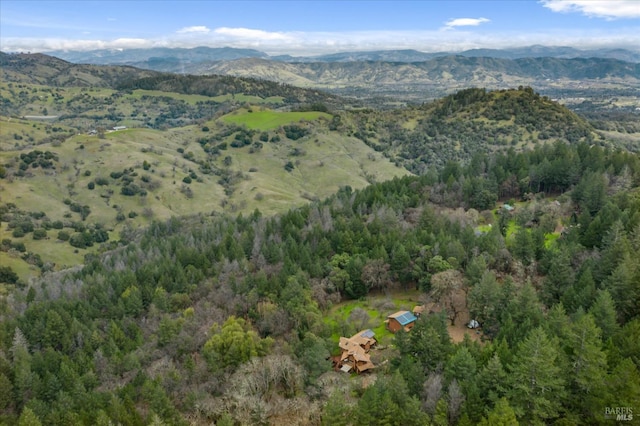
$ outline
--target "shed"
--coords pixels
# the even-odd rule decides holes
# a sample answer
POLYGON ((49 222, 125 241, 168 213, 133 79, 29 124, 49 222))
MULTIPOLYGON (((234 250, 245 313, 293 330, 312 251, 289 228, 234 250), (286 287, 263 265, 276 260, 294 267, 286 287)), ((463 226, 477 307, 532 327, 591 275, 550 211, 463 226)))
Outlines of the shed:
POLYGON ((386 322, 386 328, 390 331, 394 333, 402 329, 409 331, 415 324, 417 317, 412 313, 408 311, 400 311, 388 316, 386 322))

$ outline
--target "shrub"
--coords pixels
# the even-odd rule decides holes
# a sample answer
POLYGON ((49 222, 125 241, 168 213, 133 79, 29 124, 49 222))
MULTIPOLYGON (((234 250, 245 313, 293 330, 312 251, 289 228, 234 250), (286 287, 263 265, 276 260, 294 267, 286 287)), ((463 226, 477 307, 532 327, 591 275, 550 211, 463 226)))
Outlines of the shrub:
POLYGON ((23 253, 26 252, 26 247, 24 243, 22 242, 13 242, 11 245, 12 248, 18 251, 23 253))
POLYGON ((141 188, 136 185, 132 183, 130 183, 120 188, 122 189, 121 190, 121 194, 124 195, 129 196, 133 196, 141 192, 141 188))
POLYGON ((58 232, 57 238, 62 241, 68 241, 70 237, 70 234, 66 231, 63 230, 58 232))
POLYGON ((75 233, 70 237, 69 242, 72 246, 78 248, 82 248, 89 247, 93 245, 94 241, 93 235, 89 232, 85 230, 84 232, 79 232, 75 233))
POLYGON ((33 231, 33 239, 36 240, 41 240, 46 238, 47 236, 47 232, 45 229, 41 229, 41 228, 33 231))
POLYGON ((95 188, 95 184, 92 180, 91 182, 89 182, 87 186, 89 190, 93 190, 95 188))
POLYGON ((307 129, 296 125, 289 125, 283 127, 286 137, 292 140, 297 140, 309 134, 311 132, 307 129))
POLYGON ((186 176, 181 180, 185 183, 188 184, 192 183, 192 178, 190 176, 186 176))
POLYGON ((13 284, 17 283, 18 279, 18 278, 17 274, 13 271, 11 267, 6 266, 2 266, 1 268, 0 266, 0 282, 6 283, 13 284))

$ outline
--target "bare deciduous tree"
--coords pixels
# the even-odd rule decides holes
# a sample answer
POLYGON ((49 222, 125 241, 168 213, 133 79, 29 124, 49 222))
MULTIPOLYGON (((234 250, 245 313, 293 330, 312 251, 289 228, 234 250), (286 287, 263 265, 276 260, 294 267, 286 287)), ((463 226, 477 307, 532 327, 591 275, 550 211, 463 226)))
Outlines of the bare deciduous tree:
POLYGON ((423 385, 423 407, 425 411, 431 415, 435 413, 437 403, 441 396, 442 392, 443 383, 443 379, 442 374, 438 373, 430 373, 423 385))
POLYGON ((389 272, 390 268, 390 265, 386 263, 381 259, 375 259, 368 262, 363 268, 361 278, 362 280, 369 288, 373 289, 384 290, 385 294, 388 294, 389 288, 392 283, 389 272))
POLYGON ((448 410, 449 424, 457 424, 459 417, 460 417, 462 404, 464 403, 465 397, 456 379, 454 379, 449 386, 448 393, 448 410))
POLYGON ((448 316, 451 322, 451 325, 455 325, 455 321, 464 307, 464 297, 460 298, 458 292, 464 287, 464 276, 460 271, 451 269, 435 274, 431 279, 431 292, 433 299, 447 310, 448 316))

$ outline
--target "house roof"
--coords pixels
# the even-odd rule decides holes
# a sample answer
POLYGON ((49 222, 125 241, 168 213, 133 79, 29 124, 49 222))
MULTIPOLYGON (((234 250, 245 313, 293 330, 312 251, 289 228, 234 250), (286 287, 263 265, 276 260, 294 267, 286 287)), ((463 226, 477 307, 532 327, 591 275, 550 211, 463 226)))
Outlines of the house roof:
POLYGON ((360 332, 356 334, 356 336, 360 336, 366 338, 372 338, 376 335, 375 334, 371 329, 365 329, 367 330, 360 331, 360 332))
POLYGON ((403 326, 411 323, 417 320, 417 317, 412 313, 408 311, 399 311, 389 316, 388 318, 392 318, 399 322, 403 326))

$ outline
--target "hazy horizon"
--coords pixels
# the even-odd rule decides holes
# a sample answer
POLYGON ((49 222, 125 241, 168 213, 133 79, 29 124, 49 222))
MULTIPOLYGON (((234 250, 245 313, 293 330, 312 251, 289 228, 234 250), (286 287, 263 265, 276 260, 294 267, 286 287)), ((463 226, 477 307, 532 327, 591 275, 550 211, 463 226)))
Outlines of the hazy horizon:
POLYGON ((26 1, 5 0, 0 3, 0 50, 7 52, 27 51, 44 53, 59 50, 75 51, 164 47, 215 47, 251 48, 273 55, 308 56, 342 52, 411 49, 423 52, 460 51, 482 48, 497 49, 523 47, 534 45, 573 47, 578 49, 621 48, 637 50, 640 45, 640 3, 630 0, 595 1, 585 0, 503 1, 350 1, 260 2, 253 1, 177 2, 153 2, 130 1, 112 2, 26 1))

